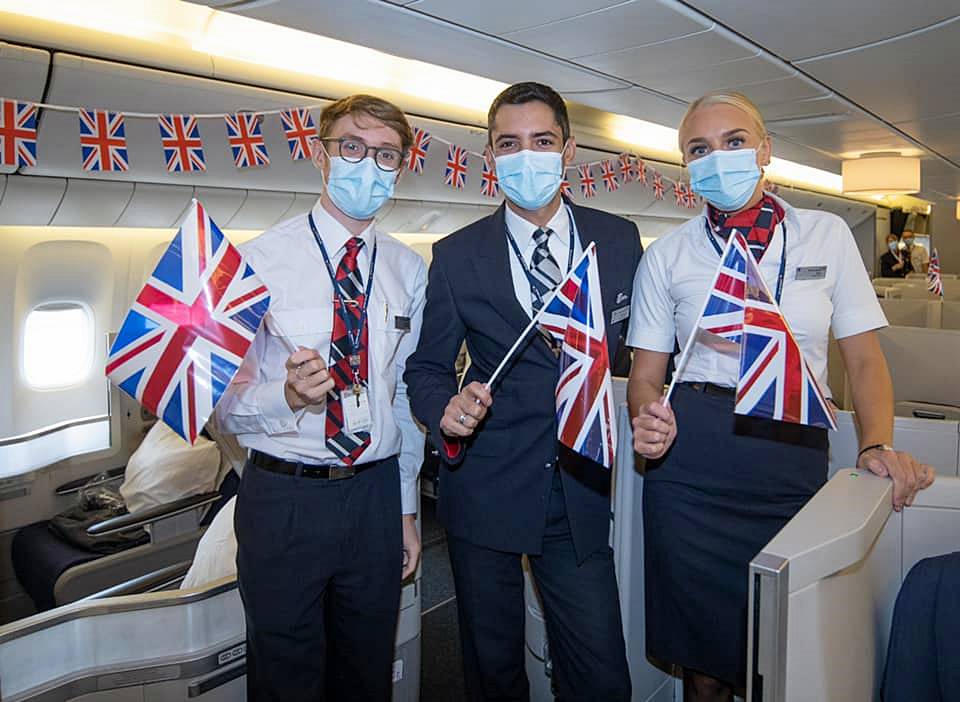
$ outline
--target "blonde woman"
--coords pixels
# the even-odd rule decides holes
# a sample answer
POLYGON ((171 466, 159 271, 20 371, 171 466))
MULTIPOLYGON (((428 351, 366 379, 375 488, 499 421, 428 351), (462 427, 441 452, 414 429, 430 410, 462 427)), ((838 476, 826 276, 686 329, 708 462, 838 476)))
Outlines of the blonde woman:
POLYGON ((686 341, 705 299, 727 238, 735 230, 743 234, 819 382, 826 392, 828 332, 834 331, 850 378, 861 433, 858 466, 894 480, 894 509, 911 504, 916 492, 934 482, 933 469, 892 448, 893 406, 891 380, 874 331, 886 325, 849 227, 830 213, 797 209, 762 189, 764 167, 770 163, 772 145, 759 111, 744 95, 717 91, 692 102, 679 128, 679 144, 694 190, 708 202, 703 212, 652 244, 638 266, 627 343, 635 349, 628 392, 636 451, 648 460, 644 496, 647 650, 651 657, 683 667, 685 700, 728 700, 745 687, 748 562, 827 480, 827 430, 734 415, 734 396, 739 364, 737 354, 726 355, 698 346, 692 352, 670 406, 660 404, 668 363, 676 343, 686 341))

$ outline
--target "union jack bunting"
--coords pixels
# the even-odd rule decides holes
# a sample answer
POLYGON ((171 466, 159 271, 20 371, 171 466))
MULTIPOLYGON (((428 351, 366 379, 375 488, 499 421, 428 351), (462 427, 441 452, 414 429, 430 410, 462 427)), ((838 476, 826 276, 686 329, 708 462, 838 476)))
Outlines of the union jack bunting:
POLYGON ((592 198, 596 196, 596 182, 592 174, 590 164, 584 164, 577 167, 579 177, 581 194, 586 198, 592 198))
POLYGON ((665 192, 662 176, 658 171, 653 171, 652 188, 654 192, 656 200, 664 200, 665 192))
POLYGON ((938 296, 943 297, 943 289, 938 252, 934 247, 929 259, 929 265, 927 275, 927 282, 928 290, 938 296))
POLYGON ((0 164, 6 166, 27 167, 36 165, 37 153, 37 107, 32 103, 0 98, 0 164))
POLYGON ((688 207, 687 191, 685 186, 682 182, 676 181, 673 186, 673 189, 675 197, 675 205, 679 207, 688 207))
POLYGON ((635 178, 634 158, 628 154, 620 154, 618 158, 619 162, 619 173, 621 182, 625 184, 632 182, 635 178))
MULTIPOLYGON (((837 427, 834 413, 804 357, 798 344, 760 272, 753 254, 747 254, 746 265, 743 329, 740 347, 740 368, 734 413, 832 429, 837 427)), ((737 232, 738 246, 747 251, 746 240, 737 232)))
POLYGON ((129 168, 123 113, 103 110, 95 110, 79 109, 79 116, 82 169, 87 172, 108 171, 126 172, 129 168))
POLYGON ((160 115, 158 121, 165 161, 168 172, 184 172, 205 171, 205 159, 197 119, 190 115, 171 115, 160 115))
POLYGON ((638 158, 635 163, 636 175, 636 180, 643 186, 647 185, 647 169, 645 164, 643 160, 638 158))
POLYGON ((607 192, 614 192, 618 190, 620 185, 616 175, 612 164, 610 160, 603 160, 601 163, 601 177, 604 182, 605 188, 607 192))
POLYGON ((407 169, 417 174, 422 174, 425 165, 425 161, 432 137, 429 133, 419 128, 414 128, 414 135, 412 145, 408 153, 407 160, 407 169))
POLYGON ((251 113, 238 113, 233 115, 228 115, 224 117, 227 128, 227 134, 233 157, 237 168, 246 168, 268 166, 270 162, 263 138, 259 116, 251 113))
POLYGON ((292 160, 296 161, 309 159, 311 154, 310 149, 312 140, 318 137, 313 117, 306 108, 294 108, 280 112, 281 123, 286 137, 292 160))
POLYGON ((224 392, 236 374, 269 306, 269 292, 237 249, 233 247, 198 202, 194 201, 180 228, 128 312, 111 349, 106 366, 106 376, 192 445, 224 392))
POLYGON ((700 199, 692 189, 691 187, 685 185, 685 203, 688 208, 694 209, 699 206, 700 199))
POLYGON ((499 195, 499 188, 498 179, 495 171, 489 168, 485 159, 483 161, 481 180, 481 194, 487 197, 494 198, 499 195))
POLYGON ((573 194, 571 186, 565 171, 563 177, 561 181, 560 188, 562 195, 568 198, 572 198, 573 194))
POLYGON ((449 186, 456 189, 461 190, 465 187, 468 168, 468 151, 456 145, 449 145, 444 176, 444 183, 449 186))
POLYGON ((612 468, 616 441, 615 415, 610 366, 595 245, 591 241, 584 256, 559 286, 557 293, 541 313, 541 326, 560 343, 560 375, 555 391, 559 441, 570 449, 607 468, 612 468))

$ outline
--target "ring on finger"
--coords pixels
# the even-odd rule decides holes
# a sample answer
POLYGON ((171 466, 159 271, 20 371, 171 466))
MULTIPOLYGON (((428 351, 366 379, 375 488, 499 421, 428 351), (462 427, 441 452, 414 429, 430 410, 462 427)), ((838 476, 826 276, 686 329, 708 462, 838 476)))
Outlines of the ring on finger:
POLYGON ((465 413, 464 415, 462 412, 459 416, 457 421, 462 425, 465 425, 466 417, 465 413))
POLYGON ((300 362, 296 367, 295 370, 295 374, 298 379, 302 381, 304 379, 300 374, 300 370, 304 364, 304 362, 300 362))

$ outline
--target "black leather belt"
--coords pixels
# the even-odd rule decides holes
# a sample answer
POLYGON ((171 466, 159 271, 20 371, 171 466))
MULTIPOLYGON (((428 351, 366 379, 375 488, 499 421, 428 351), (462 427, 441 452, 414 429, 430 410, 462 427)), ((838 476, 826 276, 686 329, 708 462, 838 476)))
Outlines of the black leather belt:
POLYGON ((253 449, 249 457, 249 462, 259 468, 271 472, 287 475, 300 476, 313 479, 331 480, 340 480, 350 478, 381 463, 383 461, 374 461, 362 464, 350 466, 332 465, 314 465, 301 462, 284 460, 253 449))
POLYGON ((736 389, 734 388, 721 386, 707 382, 685 382, 680 384, 697 392, 707 394, 725 397, 736 397, 736 389))

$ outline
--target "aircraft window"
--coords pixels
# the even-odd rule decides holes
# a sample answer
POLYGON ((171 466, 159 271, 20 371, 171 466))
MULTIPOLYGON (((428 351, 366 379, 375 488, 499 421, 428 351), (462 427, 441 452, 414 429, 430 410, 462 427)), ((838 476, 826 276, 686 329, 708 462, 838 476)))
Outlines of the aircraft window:
POLYGON ((26 381, 32 388, 45 390, 66 388, 78 384, 87 378, 93 365, 94 335, 94 320, 88 308, 78 303, 47 303, 34 308, 27 316, 24 329, 23 365, 26 381))

